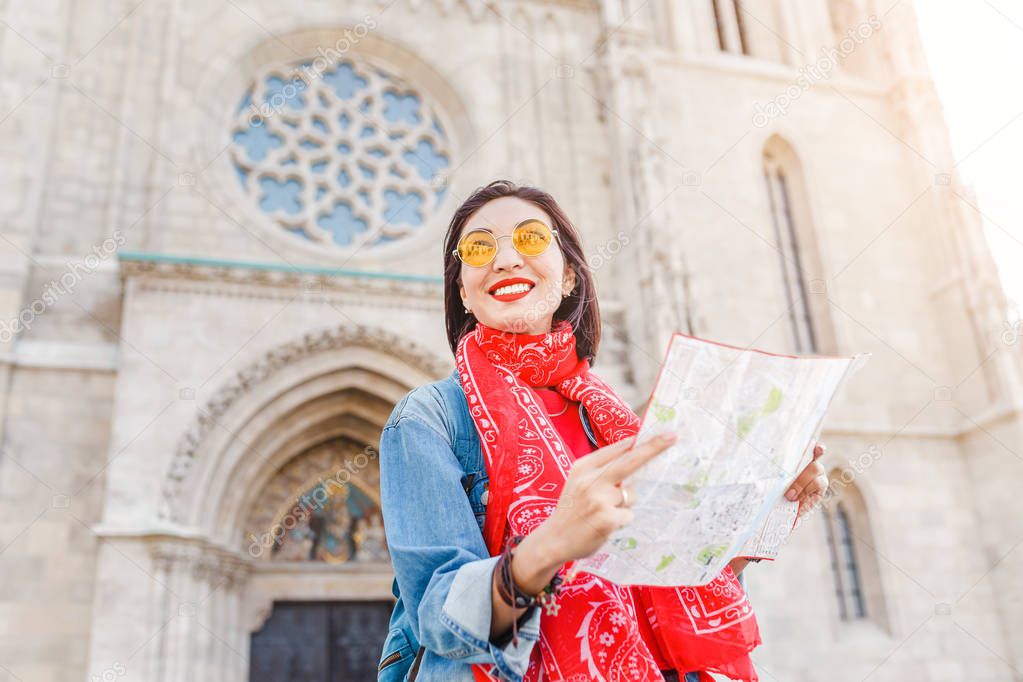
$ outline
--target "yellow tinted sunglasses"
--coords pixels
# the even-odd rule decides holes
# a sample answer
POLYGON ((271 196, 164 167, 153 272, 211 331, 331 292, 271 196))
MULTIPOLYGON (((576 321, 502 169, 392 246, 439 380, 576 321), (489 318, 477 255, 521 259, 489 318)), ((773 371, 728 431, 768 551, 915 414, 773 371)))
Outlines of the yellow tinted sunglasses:
POLYGON ((545 252, 557 235, 557 230, 553 230, 543 222, 537 219, 528 219, 516 225, 511 234, 497 237, 487 228, 476 228, 462 236, 457 247, 452 253, 464 263, 473 267, 483 267, 493 261, 498 251, 498 239, 506 237, 511 238, 513 247, 523 256, 536 256, 545 252))

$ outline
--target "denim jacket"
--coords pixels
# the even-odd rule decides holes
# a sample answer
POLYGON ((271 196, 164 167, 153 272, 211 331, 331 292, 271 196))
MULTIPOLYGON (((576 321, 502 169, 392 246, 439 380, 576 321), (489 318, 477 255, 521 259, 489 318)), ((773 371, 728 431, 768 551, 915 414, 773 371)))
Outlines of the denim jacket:
MULTIPOLYGON (((380 660, 379 681, 398 682, 407 678, 406 672, 416 654, 410 635, 426 648, 416 675, 416 682, 472 680, 471 663, 495 664, 500 674, 510 680, 521 681, 532 649, 539 637, 540 609, 532 607, 519 620, 518 647, 511 643, 500 646, 489 640, 492 609, 491 576, 498 557, 490 557, 482 533, 488 495, 489 481, 476 429, 456 370, 445 378, 410 390, 396 405, 384 427, 380 442, 380 482, 382 509, 388 546, 395 574, 392 590, 397 599, 380 660)), ((580 405, 584 428, 594 444, 591 428, 580 405)))
MULTIPOLYGON (((380 659, 378 682, 400 682, 407 680, 420 644, 425 648, 416 668, 415 682, 472 682, 471 663, 495 664, 502 677, 515 682, 522 680, 533 647, 539 638, 540 609, 530 607, 518 621, 518 645, 493 643, 489 636, 492 611, 491 580, 497 557, 490 557, 482 533, 490 485, 480 443, 457 372, 453 371, 448 377, 410 390, 396 405, 382 431, 379 452, 381 502, 387 542, 395 575, 391 590, 397 599, 380 659)), ((590 443, 597 444, 585 410, 580 402, 580 418, 590 443)))

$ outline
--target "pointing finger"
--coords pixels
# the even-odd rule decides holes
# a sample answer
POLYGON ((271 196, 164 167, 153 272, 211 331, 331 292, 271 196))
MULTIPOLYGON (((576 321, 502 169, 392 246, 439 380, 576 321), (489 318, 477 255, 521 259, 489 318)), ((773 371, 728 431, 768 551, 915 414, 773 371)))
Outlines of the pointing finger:
POLYGON ((599 449, 576 460, 576 464, 586 462, 585 466, 591 466, 595 468, 599 468, 621 456, 630 449, 635 444, 636 436, 626 438, 622 439, 612 444, 599 449))
POLYGON ((672 445, 677 435, 673 432, 666 432, 649 439, 638 445, 625 456, 610 463, 600 473, 600 477, 615 483, 620 482, 672 445))

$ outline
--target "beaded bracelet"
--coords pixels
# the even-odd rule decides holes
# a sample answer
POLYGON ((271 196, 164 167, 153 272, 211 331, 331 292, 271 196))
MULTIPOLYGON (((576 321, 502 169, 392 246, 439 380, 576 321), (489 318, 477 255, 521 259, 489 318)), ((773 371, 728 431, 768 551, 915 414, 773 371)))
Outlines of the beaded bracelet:
MULTIPOLYGON (((514 608, 528 608, 540 604, 549 615, 556 615, 561 606, 557 602, 556 597, 563 583, 561 575, 556 573, 542 591, 535 595, 523 592, 515 583, 511 570, 511 564, 514 554, 514 548, 526 537, 521 535, 510 536, 495 568, 498 592, 506 604, 514 608)), ((512 622, 513 637, 512 641, 517 647, 517 619, 512 622)))

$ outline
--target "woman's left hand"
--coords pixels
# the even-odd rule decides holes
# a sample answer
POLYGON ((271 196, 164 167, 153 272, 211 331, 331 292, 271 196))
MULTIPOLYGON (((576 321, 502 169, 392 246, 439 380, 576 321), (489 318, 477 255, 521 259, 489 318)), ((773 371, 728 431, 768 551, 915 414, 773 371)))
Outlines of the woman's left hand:
POLYGON ((829 481, 824 468, 818 460, 824 453, 825 445, 819 442, 814 445, 812 461, 797 477, 785 494, 786 499, 800 502, 799 514, 802 514, 818 502, 828 488, 829 481))

